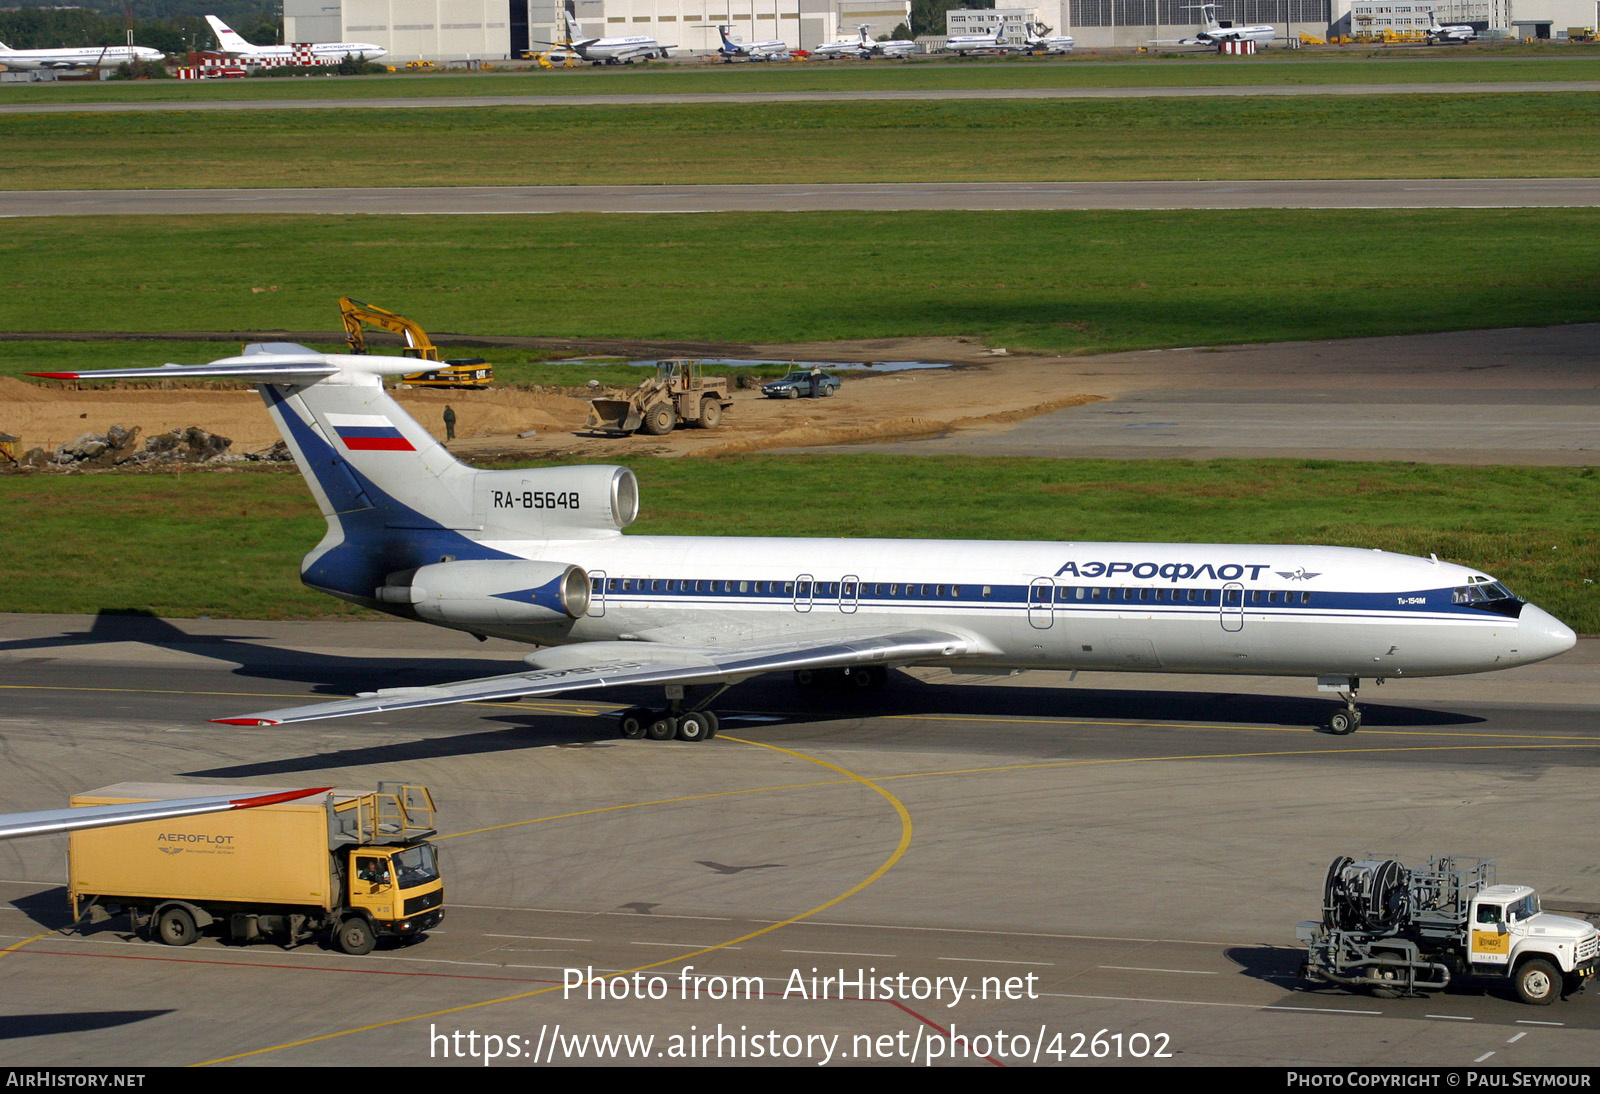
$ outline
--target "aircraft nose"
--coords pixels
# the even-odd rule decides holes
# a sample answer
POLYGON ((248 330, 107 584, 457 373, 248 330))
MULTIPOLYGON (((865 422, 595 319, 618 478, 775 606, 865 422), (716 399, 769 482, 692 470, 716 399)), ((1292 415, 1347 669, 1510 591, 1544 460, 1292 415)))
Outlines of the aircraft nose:
POLYGON ((1525 604, 1518 618, 1518 651, 1523 662, 1539 661, 1553 657, 1572 649, 1576 642, 1576 634, 1572 629, 1545 611, 1530 604, 1525 604))

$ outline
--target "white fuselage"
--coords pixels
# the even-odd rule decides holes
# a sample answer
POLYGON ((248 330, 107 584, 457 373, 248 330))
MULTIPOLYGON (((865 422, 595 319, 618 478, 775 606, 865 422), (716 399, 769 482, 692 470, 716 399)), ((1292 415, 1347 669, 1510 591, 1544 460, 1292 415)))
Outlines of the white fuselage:
POLYGON ((165 54, 158 50, 134 46, 94 47, 29 50, 12 50, 0 47, 0 65, 13 69, 28 70, 114 68, 121 64, 141 61, 158 62, 165 60, 165 54))
POLYGON ((1237 41, 1253 41, 1259 44, 1270 44, 1276 36, 1276 27, 1271 25, 1257 25, 1241 27, 1222 27, 1218 24, 1212 23, 1196 36, 1196 41, 1212 44, 1237 41))
MULTIPOLYGON (((310 48, 310 55, 316 63, 338 62, 348 57, 356 57, 371 61, 387 56, 387 50, 375 44, 358 42, 339 42, 335 43, 313 43, 310 48)), ((247 50, 219 50, 244 62, 294 59, 297 54, 297 48, 291 45, 253 45, 247 50)))
POLYGON ((1570 649, 1574 634, 1546 612, 1524 603, 1517 617, 1454 603, 1454 591, 1482 577, 1459 565, 1376 551, 1332 547, 971 541, 751 539, 617 535, 609 538, 547 543, 484 543, 500 552, 586 568, 594 588, 586 616, 559 625, 476 629, 540 644, 622 639, 725 645, 823 633, 834 637, 894 627, 930 627, 964 636, 971 651, 960 660, 968 666, 1384 678, 1474 673, 1536 661, 1570 649))
POLYGON ((1021 42, 1006 41, 1002 28, 997 28, 993 33, 987 34, 954 36, 948 39, 942 50, 960 54, 977 53, 1011 52, 1024 48, 1021 42))
POLYGON ((584 60, 592 62, 618 62, 638 58, 668 55, 655 38, 647 36, 626 36, 624 37, 602 38, 574 41, 570 47, 584 60))
POLYGON ((747 43, 735 40, 729 34, 730 27, 726 25, 717 26, 721 43, 718 52, 727 60, 734 60, 742 57, 751 60, 762 60, 785 59, 791 55, 791 50, 782 39, 765 40, 747 43))

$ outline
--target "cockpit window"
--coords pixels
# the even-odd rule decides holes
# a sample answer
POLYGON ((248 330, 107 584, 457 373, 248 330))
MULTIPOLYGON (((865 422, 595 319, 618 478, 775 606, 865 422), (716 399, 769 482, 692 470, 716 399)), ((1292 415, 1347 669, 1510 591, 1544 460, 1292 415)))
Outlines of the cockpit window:
POLYGON ((1453 591, 1453 603, 1458 604, 1484 604, 1494 601, 1516 600, 1516 597, 1499 581, 1486 581, 1481 583, 1457 587, 1453 591))

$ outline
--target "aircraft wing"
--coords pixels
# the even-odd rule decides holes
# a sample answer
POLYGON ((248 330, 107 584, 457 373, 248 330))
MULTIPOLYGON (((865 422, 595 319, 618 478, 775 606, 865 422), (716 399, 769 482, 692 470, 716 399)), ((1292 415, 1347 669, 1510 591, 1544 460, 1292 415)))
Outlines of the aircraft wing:
POLYGON ((528 671, 434 686, 386 689, 349 699, 212 720, 224 724, 259 726, 308 721, 456 703, 507 700, 618 686, 738 682, 766 672, 882 664, 905 664, 957 655, 971 650, 971 641, 959 635, 930 628, 834 637, 811 636, 786 642, 745 648, 693 647, 653 642, 594 642, 544 649, 528 656, 528 671))
POLYGON ((119 825, 145 821, 168 819, 261 806, 326 793, 331 787, 271 793, 241 798, 217 796, 99 806, 92 806, 0 815, 0 840, 59 833, 80 829, 119 825))

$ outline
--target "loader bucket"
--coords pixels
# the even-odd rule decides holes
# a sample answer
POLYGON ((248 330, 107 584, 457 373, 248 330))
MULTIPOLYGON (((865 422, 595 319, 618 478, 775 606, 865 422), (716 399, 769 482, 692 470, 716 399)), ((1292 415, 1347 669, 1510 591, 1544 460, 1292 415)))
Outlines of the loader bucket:
POLYGON ((591 411, 586 425, 588 429, 595 431, 622 434, 631 433, 637 430, 642 423, 641 416, 630 400, 602 398, 591 400, 591 411))

